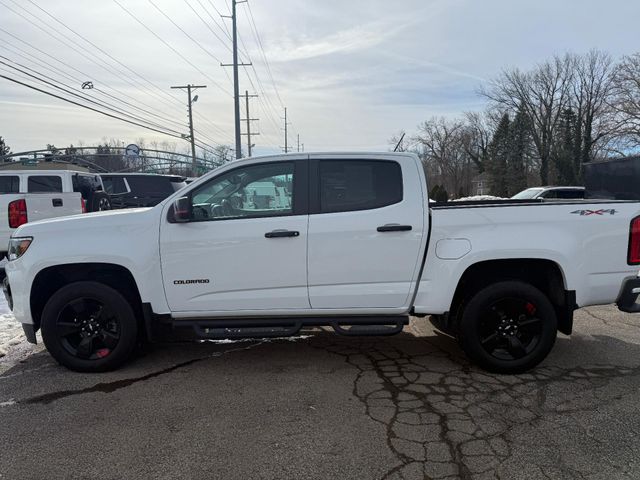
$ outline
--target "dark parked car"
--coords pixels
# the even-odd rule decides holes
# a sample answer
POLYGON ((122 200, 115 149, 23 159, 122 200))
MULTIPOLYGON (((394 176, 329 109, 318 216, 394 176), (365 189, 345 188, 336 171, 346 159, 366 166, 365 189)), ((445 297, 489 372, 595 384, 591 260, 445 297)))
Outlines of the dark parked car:
POLYGON ((107 173, 101 175, 105 190, 110 195, 113 208, 122 208, 151 207, 156 205, 176 191, 186 186, 185 177, 174 175, 146 174, 142 173, 107 173))

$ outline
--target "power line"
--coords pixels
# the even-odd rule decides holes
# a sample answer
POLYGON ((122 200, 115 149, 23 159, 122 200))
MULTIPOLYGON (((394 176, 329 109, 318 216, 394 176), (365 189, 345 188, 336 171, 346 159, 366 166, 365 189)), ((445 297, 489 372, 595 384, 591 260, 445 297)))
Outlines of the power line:
POLYGON ((167 42, 152 30, 144 23, 140 20, 130 11, 125 7, 117 0, 113 0, 117 5, 139 24, 144 28, 156 38, 169 48, 177 55, 201 74, 212 82, 216 86, 228 95, 232 94, 229 92, 211 77, 194 64, 167 42))
POLYGON ((115 119, 141 127, 159 133, 177 138, 182 138, 181 136, 170 133, 132 121, 126 119, 94 108, 74 101, 25 83, 4 75, 0 75, 0 77, 12 82, 26 87, 39 92, 75 105, 115 119))
MULTIPOLYGON (((87 102, 95 104, 114 112, 159 128, 163 128, 168 131, 178 134, 180 134, 180 132, 163 126, 131 114, 130 113, 117 108, 110 104, 97 101, 83 94, 79 94, 69 90, 66 90, 73 87, 60 82, 40 72, 35 72, 48 79, 46 80, 0 60, 0 64, 7 66, 12 69, 18 71, 29 78, 34 79, 79 98, 87 102), (63 88, 53 82, 57 82, 67 87, 67 89, 63 88), (54 80, 52 82, 48 80, 54 80)), ((17 63, 16 61, 15 64, 32 71, 34 70, 17 63)), ((11 60, 1 55, 0 58, 11 61, 11 60)))
MULTIPOLYGON (((163 95, 176 102, 180 102, 175 96, 169 95, 162 89, 134 70, 116 58, 111 55, 103 49, 73 29, 46 10, 37 4, 32 0, 27 0, 33 5, 53 20, 96 49, 106 57, 120 65, 133 74, 157 90, 163 95)), ((153 93, 157 98, 166 103, 166 100, 158 95, 157 93, 153 93)), ((16 0, 11 0, 15 4, 16 4, 16 0)), ((32 16, 36 16, 31 13, 32 16)))
MULTIPOLYGON (((147 1, 160 13, 172 24, 177 28, 188 38, 200 48, 206 54, 215 60, 219 63, 222 63, 220 59, 211 53, 210 51, 206 49, 195 39, 186 31, 181 27, 169 16, 159 7, 151 0, 147 1)), ((224 90, 219 84, 215 85, 224 90)))
MULTIPOLYGON (((120 65, 128 71, 161 93, 162 97, 155 92, 144 88, 137 79, 117 68, 108 68, 102 63, 98 63, 90 57, 86 57, 78 49, 52 34, 51 31, 72 42, 91 56, 93 53, 59 30, 51 26, 51 22, 46 23, 38 16, 11 0, 15 4, 35 19, 47 26, 46 30, 36 24, 31 20, 2 2, 5 7, 35 27, 43 31, 56 40, 108 72, 113 73, 124 81, 145 93, 152 95, 165 104, 175 108, 174 104, 167 101, 181 103, 175 95, 169 94, 140 74, 73 29, 31 0, 29 2, 50 18, 81 39, 110 60, 120 65)), ((48 58, 52 58, 58 63, 68 68, 60 69, 49 62, 8 42, 12 47, 29 56, 31 61, 42 67, 43 63, 48 66, 44 68, 74 81, 81 83, 88 78, 93 78, 75 67, 21 39, 10 32, 0 28, 6 34, 48 58), (84 76, 82 80, 73 77, 67 73, 70 69, 84 76)), ((141 101, 125 92, 121 92, 105 83, 102 84, 119 94, 136 102, 132 102, 111 94, 99 88, 95 88, 91 91, 109 98, 114 101, 153 116, 165 122, 182 125, 173 118, 167 117, 165 113, 155 107, 141 101), (147 107, 147 109, 139 106, 137 102, 147 107), (154 113, 159 110, 162 114, 154 113)), ((227 136, 227 132, 211 122, 205 117, 199 114, 202 122, 219 132, 222 136, 227 136)), ((210 137, 202 135, 215 143, 218 143, 210 137)), ((0 42, 1 47, 6 47, 5 42, 0 42)), ((27 59, 22 55, 16 54, 22 58, 27 59)), ((126 111, 126 108, 120 109, 126 111)))
MULTIPOLYGON (((36 15, 17 3, 15 0, 10 0, 16 5, 31 16, 46 26, 46 29, 35 23, 21 13, 16 11, 1 0, 0 4, 4 5, 6 8, 32 25, 63 45, 77 53, 85 59, 109 73, 114 75, 135 88, 140 88, 138 84, 133 82, 131 78, 118 69, 109 66, 97 61, 92 57, 93 53, 83 46, 79 44, 56 28, 50 25, 36 15), (52 31, 60 35, 63 39, 56 37, 52 31), (67 41, 72 42, 72 44, 67 43, 67 41)), ((123 93, 121 94, 135 100, 132 96, 123 93)), ((75 68, 71 67, 79 73, 86 74, 75 68)), ((139 102, 150 108, 155 108, 141 102, 139 102)), ((11 35, 12 37, 17 38, 4 30, 2 30, 6 33, 11 35)), ((82 37, 84 41, 88 41, 82 37)), ((42 53, 47 54, 38 49, 42 53)))

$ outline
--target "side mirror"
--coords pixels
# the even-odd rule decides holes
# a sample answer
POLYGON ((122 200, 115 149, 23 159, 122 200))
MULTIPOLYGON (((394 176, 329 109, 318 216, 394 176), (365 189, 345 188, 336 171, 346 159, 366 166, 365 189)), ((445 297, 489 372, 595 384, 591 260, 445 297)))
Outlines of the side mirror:
POLYGON ((172 214, 171 223, 183 223, 191 221, 191 201, 189 197, 180 197, 173 202, 172 209, 172 214))

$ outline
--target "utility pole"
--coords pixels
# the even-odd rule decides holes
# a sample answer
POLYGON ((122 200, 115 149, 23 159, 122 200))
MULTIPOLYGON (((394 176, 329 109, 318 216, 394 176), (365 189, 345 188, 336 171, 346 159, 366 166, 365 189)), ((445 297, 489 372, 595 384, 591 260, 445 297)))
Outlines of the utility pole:
POLYGON ((288 127, 289 123, 287 120, 287 107, 285 107, 284 110, 284 151, 285 153, 289 153, 288 142, 288 127))
POLYGON ((301 135, 297 134, 297 151, 299 154, 300 150, 300 136, 301 135))
POLYGON ((195 145, 195 140, 193 126, 192 108, 192 104, 196 102, 198 98, 197 94, 192 101, 192 91, 201 88, 206 88, 206 85, 193 85, 189 84, 185 86, 172 86, 171 89, 186 89, 188 96, 188 108, 189 130, 189 136, 187 137, 190 141, 191 145, 192 159, 192 175, 196 175, 197 164, 196 160, 195 145))
POLYGON ((235 137, 235 144, 236 158, 242 158, 241 143, 240 116, 240 98, 239 91, 238 68, 240 66, 250 66, 252 63, 238 63, 237 21, 236 5, 240 3, 246 3, 248 0, 231 0, 232 8, 232 17, 226 16, 221 17, 232 19, 232 32, 233 54, 233 64, 220 64, 224 67, 229 66, 233 66, 234 92, 234 103, 235 137))
POLYGON ((254 135, 259 135, 259 133, 251 133, 251 121, 256 121, 260 119, 256 118, 251 118, 249 110, 249 98, 256 97, 259 95, 249 95, 247 90, 244 95, 245 99, 246 111, 246 133, 241 134, 247 136, 247 147, 248 157, 251 157, 252 153, 252 149, 251 136, 254 135))

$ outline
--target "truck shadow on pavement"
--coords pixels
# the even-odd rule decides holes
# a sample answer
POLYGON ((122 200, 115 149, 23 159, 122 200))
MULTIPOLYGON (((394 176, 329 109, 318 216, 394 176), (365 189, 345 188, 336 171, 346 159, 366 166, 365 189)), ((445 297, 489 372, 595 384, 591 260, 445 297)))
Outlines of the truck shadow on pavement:
MULTIPOLYGON (((296 368, 318 368, 318 358, 337 357, 350 374, 336 376, 336 381, 352 381, 352 394, 360 403, 365 415, 379 427, 394 460, 385 471, 376 472, 380 478, 573 478, 596 474, 619 478, 625 473, 637 478, 640 472, 636 459, 632 465, 624 452, 637 450, 638 440, 618 435, 605 439, 599 437, 603 416, 609 419, 616 403, 631 400, 637 406, 640 364, 612 365, 605 351, 622 347, 640 359, 640 346, 611 337, 559 338, 555 348, 560 352, 591 348, 594 352, 587 366, 576 360, 572 366, 558 366, 554 354, 531 373, 513 376, 488 374, 469 364, 453 340, 444 335, 418 336, 406 332, 392 337, 346 338, 322 331, 314 331, 294 342, 283 339, 216 344, 171 344, 158 346, 115 375, 79 375, 87 385, 81 388, 68 379, 78 375, 52 365, 53 361, 42 353, 33 358, 49 372, 66 378, 60 384, 77 387, 32 395, 18 400, 18 404, 49 404, 65 398, 96 392, 109 393, 198 365, 202 368, 220 369, 220 362, 206 363, 222 356, 235 355, 227 363, 245 356, 257 356, 264 365, 287 352, 298 357, 296 368), (593 348, 600 342, 606 343, 607 349, 593 348), (572 441, 580 441, 578 453, 572 441)), ((287 382, 287 370, 275 370, 269 374, 280 382, 287 382)), ((7 376, 19 374, 24 365, 7 372, 7 376)), ((623 430, 625 420, 617 419, 623 430)))

